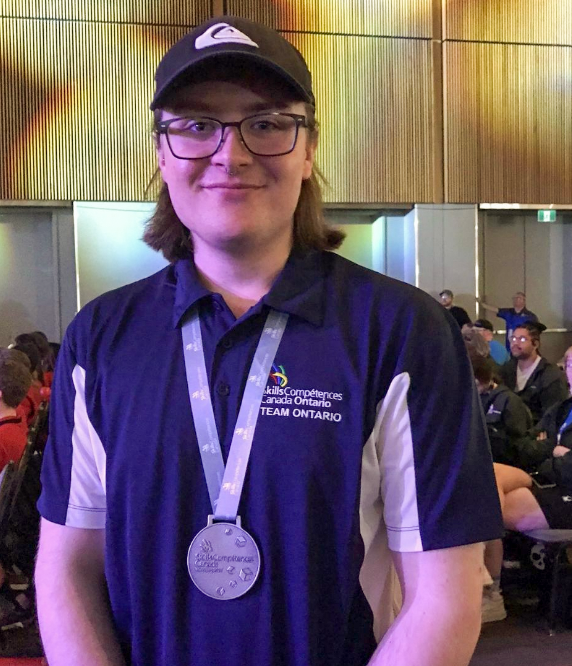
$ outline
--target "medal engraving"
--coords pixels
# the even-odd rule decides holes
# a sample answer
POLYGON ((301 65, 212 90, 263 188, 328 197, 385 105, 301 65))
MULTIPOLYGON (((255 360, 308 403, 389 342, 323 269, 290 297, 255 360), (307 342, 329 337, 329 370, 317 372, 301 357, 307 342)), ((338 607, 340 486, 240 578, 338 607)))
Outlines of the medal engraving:
POLYGON ((257 580, 260 570, 260 555, 257 545, 251 536, 238 525, 221 522, 209 524, 195 536, 188 551, 187 562, 190 577, 199 590, 209 597, 220 600, 230 600, 238 598, 250 590, 257 580))

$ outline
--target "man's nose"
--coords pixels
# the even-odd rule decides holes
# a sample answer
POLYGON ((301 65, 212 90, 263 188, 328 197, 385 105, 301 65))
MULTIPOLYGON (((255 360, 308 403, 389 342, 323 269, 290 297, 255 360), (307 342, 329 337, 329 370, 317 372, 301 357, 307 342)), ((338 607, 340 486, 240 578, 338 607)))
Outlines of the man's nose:
POLYGON ((221 144, 217 152, 213 155, 212 159, 215 164, 219 164, 223 166, 239 166, 249 164, 252 160, 252 155, 245 146, 239 131, 238 127, 224 127, 221 144))

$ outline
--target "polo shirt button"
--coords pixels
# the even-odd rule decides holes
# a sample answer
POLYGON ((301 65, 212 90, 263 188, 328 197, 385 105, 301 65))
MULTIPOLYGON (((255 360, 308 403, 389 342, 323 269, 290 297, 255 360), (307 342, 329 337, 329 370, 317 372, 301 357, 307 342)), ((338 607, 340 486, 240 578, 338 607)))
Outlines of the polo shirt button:
POLYGON ((228 339, 223 340, 222 344, 223 348, 229 350, 231 347, 232 349, 233 344, 232 340, 228 339))
POLYGON ((225 397, 229 395, 230 393, 230 387, 227 383, 220 382, 217 386, 216 391, 219 396, 225 397))

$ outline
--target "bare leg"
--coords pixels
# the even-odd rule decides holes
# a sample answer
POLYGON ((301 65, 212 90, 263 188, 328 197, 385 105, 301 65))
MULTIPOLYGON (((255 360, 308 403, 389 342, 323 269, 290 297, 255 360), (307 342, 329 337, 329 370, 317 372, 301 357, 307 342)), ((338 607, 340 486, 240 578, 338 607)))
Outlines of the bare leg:
POLYGON ((485 545, 484 559, 485 565, 492 579, 496 580, 500 579, 503 559, 503 544, 501 539, 497 539, 495 540, 486 542, 485 545))
POLYGON ((509 492, 505 497, 503 512, 503 520, 506 527, 513 530, 524 532, 535 529, 548 529, 549 526, 543 513, 535 497, 529 489, 521 487, 509 492))

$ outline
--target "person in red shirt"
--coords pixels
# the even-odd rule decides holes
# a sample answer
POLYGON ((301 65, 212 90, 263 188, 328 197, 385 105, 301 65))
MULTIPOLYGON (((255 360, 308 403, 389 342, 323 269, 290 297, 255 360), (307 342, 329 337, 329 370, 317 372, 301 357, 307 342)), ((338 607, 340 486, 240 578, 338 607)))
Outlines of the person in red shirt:
POLYGON ((27 394, 32 382, 32 376, 23 364, 10 360, 0 360, 0 471, 11 461, 19 461, 26 445, 27 433, 22 427, 22 419, 17 413, 17 408, 27 394))
POLYGON ((12 346, 11 349, 23 352, 28 358, 30 362, 30 370, 32 377, 32 382, 27 393, 18 408, 18 414, 21 416, 28 427, 32 424, 42 401, 47 398, 42 395, 43 383, 43 374, 41 368, 41 356, 36 346, 32 342, 26 343, 19 343, 12 346))

